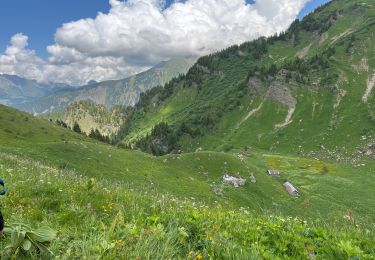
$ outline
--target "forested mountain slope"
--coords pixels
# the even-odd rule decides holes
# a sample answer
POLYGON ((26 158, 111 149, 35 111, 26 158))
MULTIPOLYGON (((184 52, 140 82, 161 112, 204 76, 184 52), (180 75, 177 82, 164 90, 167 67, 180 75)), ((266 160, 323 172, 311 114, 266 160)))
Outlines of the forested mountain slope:
POLYGON ((324 156, 328 158, 356 163, 361 156, 370 156, 374 155, 375 121, 375 96, 374 92, 375 70, 375 3, 370 1, 335 0, 316 10, 301 21, 295 21, 286 32, 276 36, 245 43, 199 59, 186 75, 172 81, 163 87, 155 88, 141 95, 141 100, 134 109, 129 109, 122 130, 123 143, 156 154, 163 154, 180 150, 193 151, 199 148, 210 150, 227 151, 249 146, 274 152, 282 152, 313 156, 324 156))
POLYGON ((97 130, 100 134, 109 138, 112 140, 116 140, 116 135, 120 128, 123 122, 126 115, 124 111, 124 107, 120 106, 115 106, 109 109, 103 105, 99 105, 91 101, 83 100, 82 101, 76 102, 70 104, 65 108, 63 112, 58 112, 50 113, 41 116, 41 117, 60 123, 62 122, 68 126, 66 127, 72 128, 77 123, 82 132, 88 135, 93 131, 97 130))

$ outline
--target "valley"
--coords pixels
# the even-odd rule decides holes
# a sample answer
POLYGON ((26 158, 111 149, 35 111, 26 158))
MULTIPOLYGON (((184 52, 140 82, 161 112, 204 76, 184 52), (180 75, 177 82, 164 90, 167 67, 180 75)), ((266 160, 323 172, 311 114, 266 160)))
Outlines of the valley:
POLYGON ((32 96, 32 101, 0 105, 0 177, 6 181, 7 195, 1 198, 1 209, 8 227, 21 228, 23 224, 35 227, 48 225, 57 232, 50 243, 46 238, 44 251, 4 231, 4 239, 0 241, 0 257, 19 259, 248 259, 373 259, 375 255, 375 100, 374 90, 375 56, 375 5, 372 0, 333 0, 317 9, 303 19, 294 21, 287 30, 270 37, 262 37, 196 59, 181 59, 164 62, 145 72, 123 80, 101 82, 71 90, 32 96))
MULTIPOLYGON (((369 229, 374 221, 374 189, 372 189, 375 165, 373 160, 363 161, 360 167, 355 168, 349 164, 268 153, 264 154, 261 150, 232 152, 228 153, 204 151, 155 157, 141 152, 124 150, 98 142, 37 118, 26 119, 30 115, 0 106, 1 140, 9 140, 0 146, 0 166, 1 176, 7 180, 9 193, 3 202, 3 212, 9 216, 11 221, 47 220, 57 226, 64 225, 65 232, 60 239, 66 236, 71 227, 65 225, 72 222, 79 229, 83 228, 72 220, 76 214, 89 214, 94 210, 97 218, 107 221, 120 221, 113 219, 129 201, 130 195, 136 208, 128 209, 135 214, 141 214, 140 219, 144 218, 144 213, 138 212, 141 203, 145 207, 163 202, 162 208, 173 206, 162 214, 157 207, 145 215, 156 219, 153 223, 162 223, 167 214, 176 214, 175 206, 184 205, 184 214, 207 214, 205 213, 194 213, 197 206, 210 208, 210 218, 220 213, 220 221, 228 220, 225 212, 236 212, 236 220, 243 218, 255 223, 266 220, 255 220, 261 216, 281 216, 276 221, 282 223, 284 218, 302 218, 312 224, 320 218, 333 230, 351 229, 352 222, 369 229), (220 182, 225 171, 235 176, 240 176, 247 181, 244 187, 237 188, 220 182), (28 206, 36 195, 47 193, 51 195, 39 201, 41 207, 49 210, 41 212, 28 206), (291 181, 302 195, 297 198, 291 197, 282 185, 286 180, 291 181), (280 178, 267 176, 267 169, 279 169, 282 174, 280 178), (75 196, 73 200, 61 197, 62 194, 75 196), (93 182, 93 192, 84 188, 93 182), (251 176, 256 177, 256 183, 250 183, 251 176), (34 187, 30 190, 22 186, 30 184, 34 187), (117 197, 121 194, 127 194, 125 199, 117 197), (95 209, 85 209, 90 206, 93 202, 95 209), (344 218, 350 213, 350 222, 344 218), (15 211, 13 205, 18 205, 15 211), (114 202, 112 196, 117 198, 114 202)), ((78 244, 71 244, 69 256, 79 255, 80 250, 78 244)), ((89 250, 86 255, 107 254, 105 249, 89 250)), ((270 223, 265 226, 275 224, 275 219, 269 219, 270 223)), ((116 247, 110 247, 110 252, 117 252, 116 247)), ((135 225, 148 225, 149 221, 135 225)), ((141 250, 136 253, 142 255, 145 251, 141 250)), ((93 218, 91 226, 98 220, 93 218)), ((165 256, 165 252, 154 252, 165 256)), ((136 251, 128 251, 129 256, 136 251)), ((108 237, 118 236, 114 233, 108 237)))

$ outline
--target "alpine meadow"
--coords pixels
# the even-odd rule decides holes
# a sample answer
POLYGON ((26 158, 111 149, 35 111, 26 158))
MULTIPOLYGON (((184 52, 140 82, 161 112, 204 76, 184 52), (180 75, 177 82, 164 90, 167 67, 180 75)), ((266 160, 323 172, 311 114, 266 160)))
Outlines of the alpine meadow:
MULTIPOLYGON (((267 11, 257 26, 280 7, 274 0, 238 1, 214 0, 159 1, 145 0, 111 1, 109 14, 100 11, 95 19, 89 18, 65 24, 55 32, 55 44, 47 47, 49 57, 45 59, 34 56, 32 65, 27 57, 37 52, 26 49, 15 55, 20 45, 14 37, 4 54, 0 53, 0 191, 0 218, 4 223, 0 230, 0 259, 336 259, 375 259, 375 0, 331 0, 319 5, 302 18, 294 15, 291 24, 271 35, 265 32, 223 49, 213 48, 201 55, 188 55, 195 47, 200 54, 199 40, 210 33, 201 20, 211 11, 202 8, 194 25, 203 32, 194 39, 176 37, 181 46, 170 37, 173 26, 165 25, 174 14, 188 21, 191 6, 212 2, 226 7, 236 20, 244 14, 234 10, 234 3, 259 13, 267 11), (129 34, 115 27, 133 11, 149 30, 129 34), (120 52, 125 47, 115 43, 112 49, 104 49, 116 38, 126 40, 129 46, 134 42, 134 53, 120 52), (142 14, 141 8, 146 8, 152 17, 164 17, 165 23, 153 25, 142 14), (76 32, 75 37, 64 39, 63 33, 81 25, 88 33, 76 32), (165 45, 172 41, 171 48, 158 50, 159 39, 165 45), (74 72, 89 78, 82 81, 73 81, 74 72), (93 41, 81 51, 74 49, 77 40, 77 45, 93 41), (31 76, 41 68, 43 79, 31 76), (101 32, 100 22, 105 23, 107 29, 101 32), (94 23, 96 32, 88 32, 94 23), (142 44, 150 38, 153 44, 142 44), (104 40, 97 35, 109 36, 104 40)), ((289 9, 300 3, 314 3, 320 1, 282 0, 289 9)), ((226 39, 213 38, 206 45, 220 46, 226 39)), ((238 37, 227 32, 226 38, 238 37)), ((122 24, 128 29, 136 24, 122 24)))

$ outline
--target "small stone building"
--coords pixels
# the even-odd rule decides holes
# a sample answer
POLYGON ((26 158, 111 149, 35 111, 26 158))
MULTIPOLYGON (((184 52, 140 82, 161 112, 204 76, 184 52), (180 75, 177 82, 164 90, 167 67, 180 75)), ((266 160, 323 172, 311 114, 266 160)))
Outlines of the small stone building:
POLYGON ((235 187, 237 187, 244 186, 246 182, 246 180, 241 178, 238 178, 231 176, 230 175, 226 173, 226 175, 225 173, 222 179, 222 182, 226 184, 230 184, 234 186, 235 187))
POLYGON ((267 173, 268 176, 279 177, 280 177, 280 171, 278 170, 268 170, 267 173))
POLYGON ((252 183, 256 183, 257 181, 255 176, 253 174, 250 178, 250 180, 252 183))
POLYGON ((285 182, 283 185, 290 195, 296 197, 300 196, 300 195, 297 189, 289 182, 285 182))

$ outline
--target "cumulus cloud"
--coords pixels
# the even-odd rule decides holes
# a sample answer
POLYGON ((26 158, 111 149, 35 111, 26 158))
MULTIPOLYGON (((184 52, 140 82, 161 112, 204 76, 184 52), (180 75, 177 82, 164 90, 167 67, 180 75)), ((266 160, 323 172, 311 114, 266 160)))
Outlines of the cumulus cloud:
POLYGON ((21 34, 14 35, 4 55, 0 56, 0 72, 13 71, 22 75, 45 81, 61 81, 73 84, 81 84, 93 79, 98 81, 108 79, 121 78, 140 71, 161 61, 179 57, 194 56, 199 56, 256 38, 260 36, 268 36, 286 29, 296 17, 308 0, 258 0, 253 4, 247 4, 245 0, 198 0, 176 1, 170 6, 165 8, 166 0, 131 0, 125 1, 109 0, 111 8, 108 14, 99 13, 95 19, 88 18, 67 23, 58 28, 55 35, 55 44, 46 47, 50 56, 46 62, 35 56, 34 52, 27 50, 27 37, 21 34), (21 60, 16 58, 14 53, 24 56, 28 62, 36 61, 33 72, 24 71, 21 67, 21 60), (8 60, 7 68, 2 60, 8 60))
POLYGON ((125 61, 122 57, 105 56, 95 57, 86 56, 73 49, 57 46, 49 46, 48 49, 51 55, 46 61, 38 57, 33 50, 28 50, 28 37, 20 33, 12 37, 10 43, 7 47, 4 54, 0 56, 0 73, 5 74, 18 75, 29 79, 33 79, 42 82, 56 82, 76 85, 85 84, 88 80, 93 79, 100 81, 120 78, 123 76, 135 74, 147 68, 128 64, 125 61))
POLYGON ((37 56, 34 51, 27 49, 28 41, 28 37, 22 34, 23 33, 18 33, 12 37, 10 43, 7 47, 4 54, 0 56, 0 73, 21 75, 28 78, 32 78, 40 81, 43 79, 42 72, 42 68, 45 62, 37 56))

